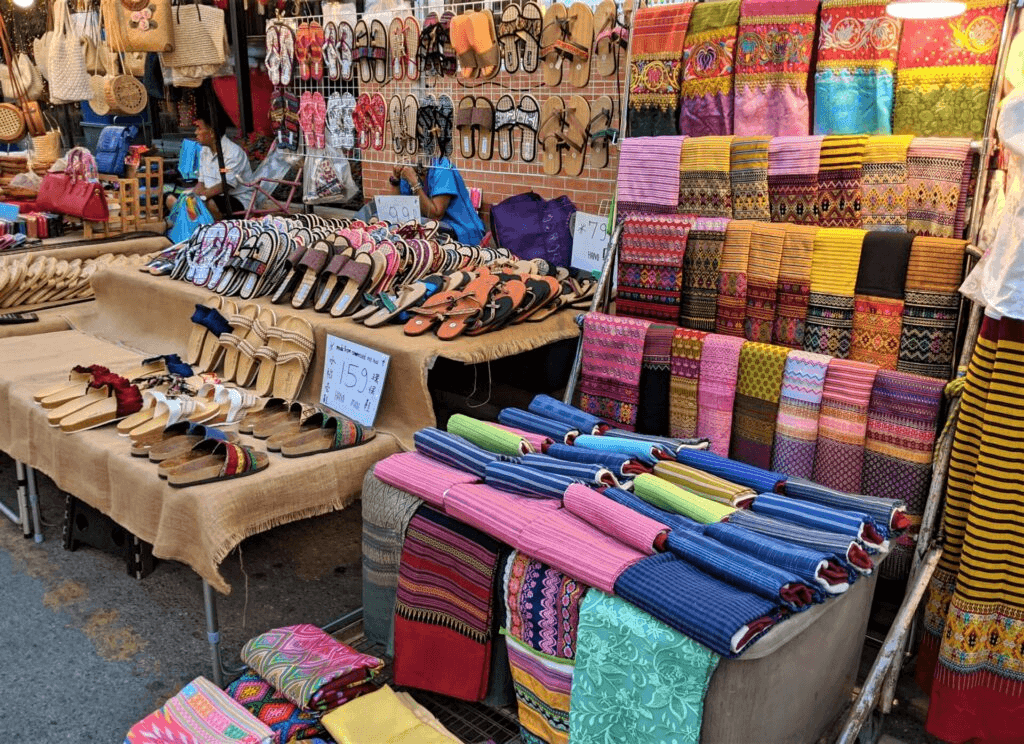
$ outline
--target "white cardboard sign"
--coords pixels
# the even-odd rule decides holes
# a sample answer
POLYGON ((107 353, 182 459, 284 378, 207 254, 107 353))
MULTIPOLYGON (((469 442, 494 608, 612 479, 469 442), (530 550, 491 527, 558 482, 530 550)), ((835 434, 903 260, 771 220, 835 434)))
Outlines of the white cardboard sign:
POLYGON ((597 276, 602 272, 609 248, 610 238, 608 231, 608 218, 578 211, 575 215, 573 230, 572 258, 571 263, 572 267, 592 272, 597 276))
POLYGON ((323 405, 345 415, 365 426, 372 426, 375 420, 390 360, 389 355, 338 337, 328 335, 320 400, 323 405))
POLYGON ((380 195, 375 197, 375 203, 378 218, 383 221, 391 223, 403 223, 411 221, 419 222, 421 217, 419 197, 412 195, 380 195))

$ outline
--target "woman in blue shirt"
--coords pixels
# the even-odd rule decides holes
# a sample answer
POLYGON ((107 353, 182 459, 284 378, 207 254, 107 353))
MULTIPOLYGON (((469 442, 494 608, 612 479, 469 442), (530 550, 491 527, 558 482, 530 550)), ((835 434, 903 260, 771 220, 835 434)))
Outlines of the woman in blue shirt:
POLYGON ((485 235, 485 228, 472 204, 468 190, 460 174, 448 158, 434 159, 426 172, 425 182, 418 169, 410 165, 396 165, 391 178, 392 194, 401 195, 415 195, 419 197, 421 216, 440 221, 451 227, 459 242, 469 245, 478 245, 485 235))

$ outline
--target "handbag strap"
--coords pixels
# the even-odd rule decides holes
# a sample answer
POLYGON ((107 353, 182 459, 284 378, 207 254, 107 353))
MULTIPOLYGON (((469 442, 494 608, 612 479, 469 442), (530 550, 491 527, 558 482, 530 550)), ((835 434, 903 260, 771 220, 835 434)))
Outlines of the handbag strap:
POLYGON ((16 69, 14 65, 15 59, 10 47, 6 24, 0 15, 0 43, 9 72, 12 86, 19 104, 24 105, 27 103, 27 98, 19 80, 16 69))

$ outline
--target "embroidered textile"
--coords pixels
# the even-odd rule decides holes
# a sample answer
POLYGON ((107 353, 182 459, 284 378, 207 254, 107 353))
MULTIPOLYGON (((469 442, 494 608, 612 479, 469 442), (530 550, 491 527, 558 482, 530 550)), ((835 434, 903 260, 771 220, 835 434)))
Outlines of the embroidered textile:
POLYGON ((817 209, 817 193, 821 143, 824 138, 820 136, 805 136, 797 137, 782 136, 773 138, 769 144, 768 182, 771 212, 771 221, 816 225, 818 221, 817 209))
POLYGON ((963 232, 963 220, 958 218, 961 200, 969 187, 970 179, 969 165, 970 151, 970 141, 966 139, 950 139, 915 137, 909 146, 907 162, 908 178, 907 232, 935 237, 960 238, 963 232))
POLYGON ((523 742, 540 742, 548 744, 568 744, 570 708, 570 698, 575 665, 573 661, 549 656, 538 652, 515 638, 507 638, 507 651, 518 707, 518 718, 523 742))
POLYGON ((846 228, 822 228, 815 234, 812 261, 809 301, 803 348, 807 351, 821 353, 845 359, 850 353, 854 307, 854 295, 864 231, 846 228))
POLYGON ((675 324, 679 319, 683 272, 683 263, 690 220, 675 216, 632 215, 626 218, 623 223, 618 262, 618 281, 616 311, 618 315, 667 321, 675 324))
POLYGON ((285 744, 295 738, 307 739, 316 736, 326 736, 326 731, 320 723, 321 714, 301 710, 251 669, 246 669, 241 676, 231 683, 226 689, 228 695, 271 729, 274 733, 274 741, 278 744, 285 744))
POLYGON ((825 380, 819 419, 819 429, 812 480, 829 488, 855 493, 860 489, 870 396, 878 368, 874 365, 835 358, 830 362, 825 380))
POLYGON ((623 140, 621 145, 619 173, 617 179, 617 197, 621 212, 623 202, 627 205, 626 211, 674 212, 678 203, 679 185, 679 170, 677 166, 684 138, 676 136, 656 137, 630 137, 623 140))
POLYGON ((198 677, 186 685, 173 697, 168 700, 161 710, 165 717, 205 744, 212 742, 237 742, 241 744, 259 744, 274 740, 274 734, 266 724, 256 718, 218 687, 203 677, 198 677))
POLYGON ((747 302, 744 335, 748 340, 771 343, 777 301, 777 288, 786 233, 786 225, 763 222, 757 222, 752 226, 747 272, 747 302))
POLYGON ((818 4, 817 0, 797 0, 783 4, 770 0, 744 0, 741 9, 736 48, 735 77, 735 134, 742 135, 802 136, 810 132, 810 116, 807 91, 818 4))
POLYGON ((904 289, 913 236, 908 234, 871 231, 866 234, 862 248, 856 288, 852 346, 849 359, 875 364, 883 369, 895 369, 897 365, 902 325, 904 289))
POLYGON ((167 716, 162 709, 158 709, 147 716, 132 726, 126 736, 124 744, 201 744, 190 732, 167 716))
POLYGON ((670 435, 674 437, 696 437, 698 430, 698 383, 701 353, 705 332, 681 328, 677 328, 674 332, 672 344, 672 363, 670 389, 670 435))
POLYGON ((812 474, 818 433, 818 420, 826 373, 830 360, 828 356, 800 351, 794 351, 787 356, 783 375, 777 419, 771 469, 793 477, 809 478, 812 474))
POLYGON ((900 20, 886 14, 886 0, 823 0, 822 5, 815 79, 815 134, 889 134, 892 130, 893 80, 901 28, 900 20))
POLYGON ((506 615, 506 635, 549 657, 570 660, 576 657, 577 631, 579 620, 579 607, 588 587, 569 576, 540 562, 521 552, 514 551, 505 565, 503 580, 506 615))
POLYGON ((861 222, 865 229, 895 232, 906 231, 907 215, 907 190, 908 186, 907 163, 908 150, 913 137, 909 135, 870 136, 866 145, 861 179, 862 199, 861 222))
POLYGON ((680 156, 679 176, 678 213, 685 215, 728 218, 733 216, 730 170, 730 149, 732 136, 707 136, 703 137, 689 137, 684 140, 680 156))
POLYGON ((728 454, 731 432, 734 397, 740 350, 745 342, 742 338, 709 333, 704 339, 701 353, 698 389, 698 436, 709 438, 711 451, 724 456, 728 454))
POLYGON ((651 435, 663 436, 669 429, 671 345, 676 321, 672 325, 653 323, 648 329, 645 340, 640 381, 640 395, 635 433, 626 431, 629 436, 651 435))
POLYGON ((733 65, 740 6, 740 0, 726 0, 711 4, 700 3, 693 9, 686 35, 683 58, 683 80, 681 88, 679 130, 681 134, 693 136, 727 135, 733 132, 733 65))
POLYGON ((684 2, 661 6, 646 6, 636 10, 633 20, 629 77, 630 92, 628 118, 628 130, 634 136, 677 135, 679 98, 682 75, 682 56, 689 19, 696 3, 684 2))
POLYGON ((580 388, 581 392, 580 405, 583 410, 629 430, 635 427, 639 394, 639 384, 644 344, 650 322, 589 312, 585 317, 583 333, 583 359, 580 388))
POLYGON ((731 459, 766 469, 771 467, 773 445, 784 370, 789 348, 768 344, 751 342, 742 346, 739 362, 732 437, 729 455, 731 459))
POLYGON ((729 220, 717 218, 698 218, 690 226, 683 263, 683 287, 680 314, 680 324, 686 327, 703 331, 714 331, 717 311, 720 261, 729 220))
POLYGON ((747 300, 747 275, 751 237, 755 222, 743 220, 731 220, 727 226, 719 265, 718 294, 715 329, 717 333, 743 337, 747 300))
POLYGON ((733 209, 732 218, 770 221, 771 215, 768 186, 768 148, 771 137, 734 137, 731 144, 730 165, 730 174, 733 209))
POLYGON ((803 348, 810 289, 810 281, 814 240, 818 227, 787 224, 779 273, 776 300, 776 317, 773 328, 772 339, 773 343, 799 349, 803 348))
POLYGON ((865 146, 868 138, 863 135, 831 135, 825 137, 821 144, 819 166, 817 204, 819 225, 823 227, 844 227, 861 228, 861 174, 865 146))

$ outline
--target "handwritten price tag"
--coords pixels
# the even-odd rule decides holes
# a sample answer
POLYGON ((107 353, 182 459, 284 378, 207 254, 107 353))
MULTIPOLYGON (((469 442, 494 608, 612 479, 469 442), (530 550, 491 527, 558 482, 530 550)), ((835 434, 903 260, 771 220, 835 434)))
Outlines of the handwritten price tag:
POLYGON ((328 334, 326 355, 320 400, 323 405, 348 417, 366 426, 372 426, 375 420, 391 356, 369 348, 328 334))
POLYGON ((602 272, 609 248, 610 238, 608 231, 608 218, 581 212, 576 212, 573 233, 572 258, 571 263, 572 267, 592 272, 597 276, 602 272))
POLYGON ((421 216, 418 196, 383 195, 375 197, 375 204, 379 219, 391 223, 404 223, 412 220, 419 223, 421 216))

